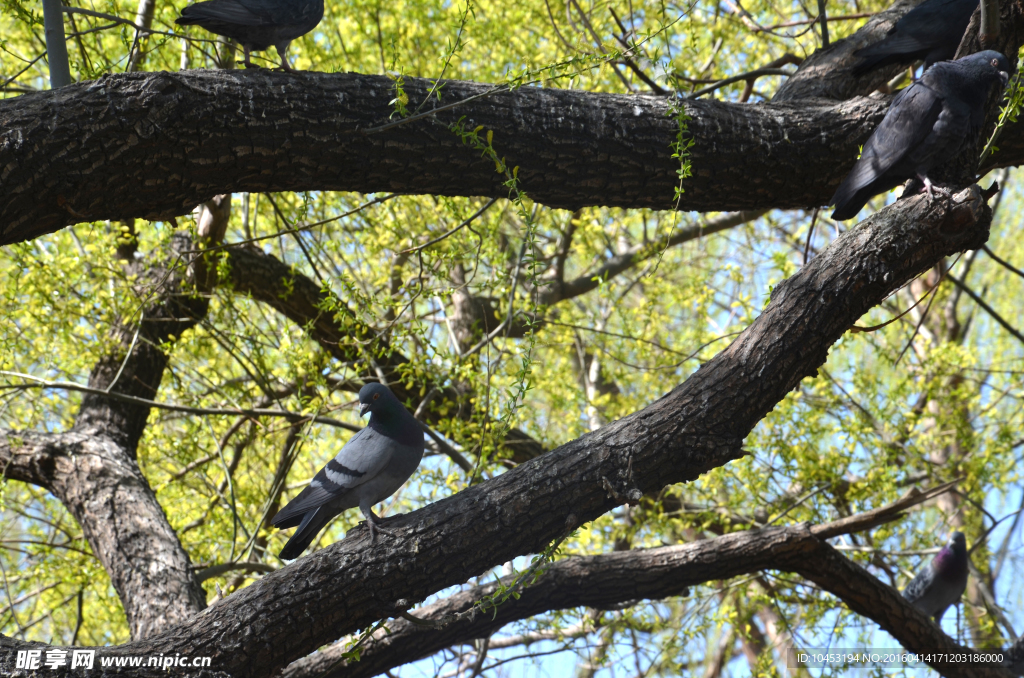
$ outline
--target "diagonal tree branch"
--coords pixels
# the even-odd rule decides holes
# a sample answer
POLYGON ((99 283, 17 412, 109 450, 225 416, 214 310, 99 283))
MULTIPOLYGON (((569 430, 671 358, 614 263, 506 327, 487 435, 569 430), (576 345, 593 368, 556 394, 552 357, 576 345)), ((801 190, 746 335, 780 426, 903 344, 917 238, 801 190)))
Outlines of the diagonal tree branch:
MULTIPOLYGON (((375 329, 362 322, 343 302, 331 297, 314 281, 271 255, 252 247, 231 247, 223 250, 230 265, 229 282, 234 290, 270 306, 300 326, 333 357, 345 362, 363 360, 371 353, 398 398, 415 408, 422 398, 420 391, 421 387, 428 390, 436 385, 417 382, 407 387, 405 370, 410 364, 407 358, 389 345, 386 338, 379 336, 375 329)), ((511 429, 503 444, 510 449, 513 458, 518 464, 544 453, 542 445, 522 431, 511 429)), ((455 388, 441 385, 433 401, 451 403, 457 415, 469 416, 471 411, 457 405, 462 399, 455 388)), ((423 417, 429 424, 442 420, 436 408, 424 408, 423 417)))
POLYGON ((991 213, 975 185, 957 194, 955 203, 919 195, 900 201, 841 235, 797 274, 775 287, 768 307, 738 339, 671 392, 644 409, 489 480, 393 521, 393 535, 372 545, 364 530, 271 574, 164 634, 104 651, 110 653, 208 655, 223 674, 263 678, 334 639, 398 613, 399 609, 520 555, 540 552, 554 539, 623 503, 671 483, 685 482, 742 455, 742 439, 804 376, 813 375, 826 358, 829 347, 864 313, 940 259, 965 249, 978 249, 987 237, 991 213))
POLYGON ((731 213, 679 228, 668 236, 647 244, 634 246, 627 251, 611 257, 595 269, 568 282, 550 284, 543 287, 540 292, 540 303, 550 305, 579 296, 597 288, 601 283, 635 267, 640 263, 666 249, 745 224, 762 216, 768 210, 756 210, 731 213))
MULTIPOLYGON (((952 483, 922 492, 915 490, 892 504, 823 525, 749 530, 679 546, 634 550, 589 557, 573 557, 552 563, 538 580, 496 608, 479 606, 498 589, 498 583, 476 586, 413 612, 415 617, 439 625, 433 629, 401 617, 387 622, 387 632, 379 631, 362 648, 358 662, 346 662, 343 656, 349 643, 342 641, 289 665, 279 678, 366 678, 435 653, 447 647, 492 634, 508 624, 547 611, 588 606, 598 609, 614 608, 643 599, 660 599, 685 594, 688 587, 769 569, 794 571, 797 564, 806 569, 814 566, 821 540, 868 529, 903 517, 904 511, 948 489, 952 483), (811 562, 803 562, 810 553, 811 562)), ((908 648, 919 641, 912 636, 894 636, 908 648)), ((947 637, 941 647, 953 652, 958 646, 947 637)), ((502 578, 502 586, 512 585, 513 576, 502 578)), ((890 590, 889 596, 900 597, 898 592, 890 590)))

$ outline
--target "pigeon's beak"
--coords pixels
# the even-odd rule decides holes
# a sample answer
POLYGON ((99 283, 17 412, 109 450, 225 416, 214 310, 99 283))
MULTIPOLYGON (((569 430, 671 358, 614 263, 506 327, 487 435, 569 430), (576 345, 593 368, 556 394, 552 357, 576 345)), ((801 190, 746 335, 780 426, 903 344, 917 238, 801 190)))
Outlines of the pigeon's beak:
POLYGON ((1008 73, 1004 71, 1000 71, 999 74, 1003 86, 1004 88, 1007 84, 1009 79, 1009 75, 1008 73))
POLYGON ((365 416, 369 411, 370 407, 370 403, 361 403, 359 409, 361 417, 365 416))

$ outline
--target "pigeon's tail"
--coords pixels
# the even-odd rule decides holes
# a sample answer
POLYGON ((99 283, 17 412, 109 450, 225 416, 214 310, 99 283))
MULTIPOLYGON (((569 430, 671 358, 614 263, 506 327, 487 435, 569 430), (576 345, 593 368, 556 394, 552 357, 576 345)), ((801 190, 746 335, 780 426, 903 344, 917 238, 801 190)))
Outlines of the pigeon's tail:
POLYGON ((886 51, 871 53, 869 52, 870 48, 858 51, 856 54, 861 57, 860 61, 852 67, 851 72, 854 77, 859 77, 874 70, 890 63, 895 63, 892 54, 886 51))
MULTIPOLYGON (((880 41, 854 52, 854 56, 860 57, 860 61, 851 69, 853 75, 858 77, 881 67, 898 64, 909 64, 918 59, 923 58, 935 49, 913 36, 896 34, 891 34, 880 41)), ((943 47, 939 51, 947 48, 943 47)))
POLYGON ((182 10, 181 16, 180 16, 175 20, 175 24, 182 25, 195 25, 209 18, 194 10, 194 6, 188 6, 182 10))
POLYGON ((835 209, 831 216, 834 221, 844 221, 856 217, 857 215, 873 194, 870 187, 865 187, 851 192, 845 182, 843 183, 836 192, 829 204, 835 206, 835 209))
POLYGON ((291 560, 297 558, 302 554, 329 520, 323 507, 319 507, 304 516, 296 531, 279 554, 280 559, 291 560))

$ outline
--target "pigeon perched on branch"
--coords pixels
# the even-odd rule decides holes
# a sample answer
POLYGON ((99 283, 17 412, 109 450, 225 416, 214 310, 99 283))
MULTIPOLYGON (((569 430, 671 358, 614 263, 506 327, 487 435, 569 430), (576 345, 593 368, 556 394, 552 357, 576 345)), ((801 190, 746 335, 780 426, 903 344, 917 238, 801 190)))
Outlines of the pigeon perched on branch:
POLYGON ((383 520, 373 512, 372 506, 395 493, 408 479, 419 465, 424 451, 423 433, 417 421, 385 385, 370 382, 359 391, 360 415, 371 414, 369 423, 346 443, 336 456, 319 471, 305 489, 274 516, 271 523, 280 529, 299 527, 279 554, 282 559, 296 559, 331 519, 345 510, 358 506, 365 517, 372 541, 383 520))
POLYGON ((957 155, 966 139, 976 137, 985 121, 985 106, 993 85, 1006 86, 1010 64, 1005 56, 995 51, 983 51, 957 60, 940 62, 929 68, 919 80, 900 92, 893 100, 882 122, 865 144, 860 158, 836 191, 829 204, 836 206, 832 218, 839 221, 853 218, 872 196, 889 190, 914 177, 921 179, 930 197, 935 189, 947 195, 947 190, 934 188, 927 174, 932 167, 947 162, 957 155))
POLYGON ((958 531, 952 534, 950 539, 929 564, 918 573, 903 591, 903 597, 925 614, 934 618, 937 623, 941 623, 941 619, 948 607, 957 603, 965 590, 968 576, 968 556, 965 535, 958 531))
POLYGON ((854 52, 862 59, 853 67, 853 75, 859 76, 877 68, 894 64, 907 64, 924 59, 926 69, 936 62, 952 59, 963 37, 971 17, 980 0, 926 0, 898 20, 883 40, 854 52))
POLYGON ((286 54, 290 42, 314 29, 324 16, 324 0, 207 0, 186 7, 175 23, 181 25, 198 25, 213 33, 233 39, 243 46, 245 68, 256 67, 250 60, 250 52, 267 50, 272 44, 277 49, 283 70, 293 71, 286 54))

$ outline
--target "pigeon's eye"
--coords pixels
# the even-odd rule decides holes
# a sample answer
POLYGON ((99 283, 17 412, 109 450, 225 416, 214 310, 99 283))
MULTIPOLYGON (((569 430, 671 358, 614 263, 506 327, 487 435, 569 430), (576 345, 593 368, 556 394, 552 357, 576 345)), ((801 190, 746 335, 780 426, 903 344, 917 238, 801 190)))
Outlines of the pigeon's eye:
POLYGON ((994 59, 992 59, 991 62, 990 62, 993 67, 998 67, 998 60, 994 59))
POLYGON ((378 393, 373 395, 373 400, 377 400, 380 396, 380 394, 378 393))

